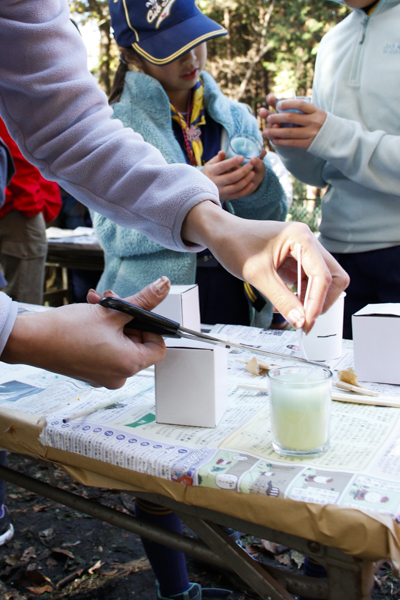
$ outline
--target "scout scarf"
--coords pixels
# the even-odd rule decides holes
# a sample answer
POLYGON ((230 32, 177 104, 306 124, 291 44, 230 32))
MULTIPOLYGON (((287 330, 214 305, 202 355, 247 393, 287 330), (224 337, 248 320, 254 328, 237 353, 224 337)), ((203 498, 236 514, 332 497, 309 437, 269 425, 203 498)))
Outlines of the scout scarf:
POLYGON ((180 113, 172 103, 170 103, 172 119, 179 123, 182 130, 185 146, 185 150, 190 162, 194 166, 201 166, 203 163, 202 159, 203 151, 203 145, 201 139, 201 133, 200 126, 205 124, 204 91, 203 83, 200 78, 194 87, 192 88, 188 103, 186 118, 180 113))

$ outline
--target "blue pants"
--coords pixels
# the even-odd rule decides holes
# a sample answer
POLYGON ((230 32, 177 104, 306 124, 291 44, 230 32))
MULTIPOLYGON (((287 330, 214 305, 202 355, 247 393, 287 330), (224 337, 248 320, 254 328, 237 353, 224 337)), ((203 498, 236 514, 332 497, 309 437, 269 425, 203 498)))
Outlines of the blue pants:
POLYGON ((351 282, 346 291, 343 335, 344 339, 352 339, 351 315, 368 304, 374 304, 392 302, 400 302, 400 246, 366 252, 345 254, 334 253, 333 255, 350 276, 351 282))
POLYGON ((227 324, 250 325, 250 311, 249 304, 246 298, 242 281, 232 275, 221 266, 214 267, 198 267, 196 274, 196 282, 199 286, 199 297, 201 320, 202 323, 212 324, 221 323, 227 324))

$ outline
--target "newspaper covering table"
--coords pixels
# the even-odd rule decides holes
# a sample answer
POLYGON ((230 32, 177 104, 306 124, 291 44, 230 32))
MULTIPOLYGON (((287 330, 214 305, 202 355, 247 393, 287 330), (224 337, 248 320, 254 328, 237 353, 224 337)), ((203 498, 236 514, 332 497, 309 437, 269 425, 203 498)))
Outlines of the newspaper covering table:
MULTIPOLYGON (((124 387, 114 391, 91 387, 73 379, 22 365, 11 366, 0 363, 0 415, 6 414, 10 424, 13 412, 23 413, 25 420, 35 424, 45 456, 50 449, 97 461, 112 466, 140 474, 190 486, 212 490, 229 490, 236 502, 240 495, 287 499, 308 506, 319 505, 325 508, 357 509, 360 523, 365 515, 388 528, 387 552, 398 564, 400 557, 399 533, 400 501, 400 408, 332 402, 331 445, 326 454, 313 459, 282 458, 272 450, 268 398, 265 392, 240 389, 238 383, 266 384, 265 377, 254 376, 245 369, 244 358, 251 358, 251 353, 234 350, 228 354, 228 407, 219 425, 211 429, 158 424, 155 420, 154 374, 151 368, 129 379, 124 387), (104 401, 105 397, 114 403, 112 407, 64 423, 63 418, 104 401)), ((214 326, 211 334, 225 334, 227 338, 289 355, 299 355, 296 332, 264 330, 237 326, 214 326)), ((329 365, 333 371, 353 366, 352 342, 345 342, 342 357, 329 365)), ((400 386, 362 384, 386 396, 400 400, 400 386)), ((365 551, 351 541, 343 550, 356 553, 365 551)), ((14 437, 23 445, 22 434, 13 432, 14 437)), ((7 437, 0 434, 0 443, 7 447, 7 437)), ((333 539, 335 534, 330 523, 327 535, 333 539)), ((329 513, 311 509, 320 518, 329 513)), ((320 521, 320 529, 328 529, 327 522, 320 521)))

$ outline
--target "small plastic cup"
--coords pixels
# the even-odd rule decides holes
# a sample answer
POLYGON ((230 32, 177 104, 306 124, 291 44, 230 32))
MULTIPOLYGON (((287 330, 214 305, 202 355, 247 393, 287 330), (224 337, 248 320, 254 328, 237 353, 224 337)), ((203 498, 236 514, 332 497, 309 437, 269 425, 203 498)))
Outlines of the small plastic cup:
POLYGON ((254 137, 246 133, 240 133, 234 135, 229 139, 225 154, 226 159, 238 156, 245 156, 242 165, 247 164, 251 158, 255 157, 259 158, 263 152, 263 148, 260 142, 254 137))
MULTIPOLYGON (((280 98, 276 100, 276 109, 278 113, 287 112, 297 113, 300 114, 304 114, 303 111, 298 110, 296 109, 292 109, 280 110, 279 107, 279 103, 289 100, 297 100, 306 102, 311 103, 311 98, 306 96, 297 96, 294 98, 280 98)), ((291 128, 295 127, 299 127, 301 126, 296 124, 290 123, 283 123, 279 126, 285 128, 291 127, 291 128)))
POLYGON ((332 372, 327 368, 310 365, 278 368, 273 369, 268 372, 268 380, 270 413, 273 439, 272 446, 279 455, 286 456, 309 457, 317 456, 327 451, 329 447, 329 439, 332 372))

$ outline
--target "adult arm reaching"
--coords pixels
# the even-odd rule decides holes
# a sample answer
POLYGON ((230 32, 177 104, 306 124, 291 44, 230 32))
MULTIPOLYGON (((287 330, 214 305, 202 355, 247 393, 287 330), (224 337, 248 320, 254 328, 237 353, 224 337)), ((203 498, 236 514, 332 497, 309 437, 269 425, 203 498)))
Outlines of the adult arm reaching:
MULTIPOLYGON (((13 364, 23 363, 70 376, 85 381, 90 384, 115 389, 121 387, 130 376, 145 368, 162 360, 165 355, 165 345, 162 337, 156 334, 123 328, 132 319, 128 315, 101 307, 98 303, 101 296, 92 289, 88 294, 88 304, 73 304, 38 313, 17 316, 1 356, 2 361, 13 364)), ((126 300, 149 310, 155 308, 168 294, 170 287, 169 279, 163 277, 126 300)), ((1 294, 0 303, 6 295, 1 294)), ((116 295, 109 291, 105 295, 116 295)))
POLYGON ((211 202, 204 202, 191 210, 183 225, 182 234, 184 239, 205 243, 226 269, 236 276, 249 282, 265 295, 289 322, 297 328, 303 327, 306 332, 310 330, 317 316, 329 308, 349 283, 348 275, 331 255, 322 246, 308 227, 301 223, 288 223, 239 219, 229 213, 222 211, 211 202), (306 314, 302 302, 290 290, 287 284, 292 285, 297 281, 297 254, 299 243, 302 250, 302 264, 303 292, 307 286, 307 279, 312 279, 306 314))
POLYGON ((168 165, 157 150, 143 141, 142 137, 111 118, 111 111, 106 98, 87 69, 86 50, 78 33, 70 20, 67 0, 26 0, 22 3, 14 0, 3 0, 0 4, 0 111, 12 136, 29 162, 38 167, 46 178, 57 181, 77 199, 120 224, 140 230, 152 239, 173 250, 195 251, 204 246, 209 247, 218 260, 233 274, 246 279, 266 295, 283 315, 296 325, 310 327, 317 314, 331 303, 347 284, 347 276, 339 266, 319 245, 310 232, 302 226, 242 220, 221 210, 216 186, 211 180, 184 164, 168 165), (299 230, 303 246, 305 276, 313 277, 312 295, 306 317, 300 302, 288 289, 280 277, 278 269, 293 272, 288 268, 293 261, 293 249, 299 239, 299 230), (205 223, 210 216, 218 227, 205 223))

